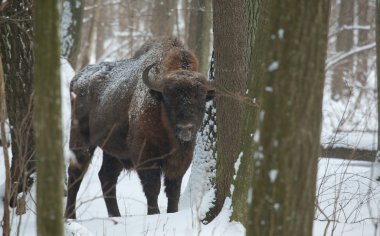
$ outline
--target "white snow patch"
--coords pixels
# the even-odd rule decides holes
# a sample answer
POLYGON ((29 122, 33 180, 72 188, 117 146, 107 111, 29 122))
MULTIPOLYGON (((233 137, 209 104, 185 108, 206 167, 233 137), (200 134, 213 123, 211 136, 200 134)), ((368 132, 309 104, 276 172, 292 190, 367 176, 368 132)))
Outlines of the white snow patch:
POLYGON ((273 88, 270 86, 266 86, 265 89, 266 92, 272 93, 273 92, 273 88))
POLYGON ((274 61, 269 65, 268 70, 270 72, 277 70, 279 67, 279 62, 278 61, 274 61))
POLYGON ((270 182, 273 183, 276 181, 278 174, 278 170, 276 169, 271 169, 268 174, 270 179, 270 182))
POLYGON ((257 129, 254 135, 254 142, 258 143, 260 140, 260 131, 261 130, 257 129))
POLYGON ((284 38, 285 30, 281 28, 280 28, 277 33, 278 34, 278 38, 283 39, 284 38))

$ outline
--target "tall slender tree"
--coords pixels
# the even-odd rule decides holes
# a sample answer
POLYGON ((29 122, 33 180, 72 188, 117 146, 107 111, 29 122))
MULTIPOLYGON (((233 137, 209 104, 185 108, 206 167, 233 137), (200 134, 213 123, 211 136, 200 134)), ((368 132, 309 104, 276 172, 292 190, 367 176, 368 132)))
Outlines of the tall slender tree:
POLYGON ((208 0, 192 0, 190 6, 190 17, 188 25, 188 45, 190 49, 194 50, 198 58, 200 66, 200 71, 205 74, 208 72, 209 66, 210 53, 211 41, 212 13, 212 1, 208 0))
POLYGON ((380 162, 380 131, 379 133, 380 127, 380 98, 379 94, 380 88, 380 0, 376 0, 376 51, 377 59, 376 57, 377 73, 377 88, 378 94, 377 92, 377 96, 378 124, 378 131, 377 156, 377 161, 380 162))
POLYGON ((10 213, 9 206, 11 185, 10 172, 9 158, 8 151, 8 145, 6 135, 5 125, 6 119, 6 113, 5 93, 5 89, 2 63, 0 58, 0 134, 1 134, 0 138, 2 142, 3 150, 5 173, 5 189, 3 201, 3 206, 4 210, 3 214, 2 223, 3 236, 10 236, 10 213))
MULTIPOLYGON (((259 127, 255 130, 252 142, 257 143, 254 155, 247 158, 254 158, 254 172, 252 180, 252 190, 247 200, 251 203, 250 215, 248 220, 247 235, 312 235, 312 229, 314 214, 315 191, 322 113, 322 100, 324 80, 324 69, 326 53, 328 17, 330 4, 328 0, 316 1, 307 1, 285 0, 280 2, 273 0, 268 0, 265 10, 268 14, 268 28, 269 34, 257 34, 257 43, 255 43, 253 53, 258 47, 264 51, 261 65, 255 69, 262 71, 262 86, 261 107, 259 117, 259 127)), ((259 28, 264 26, 259 24, 259 28)))
POLYGON ((247 2, 244 0, 231 1, 227 0, 213 1, 213 22, 214 36, 215 72, 215 80, 218 90, 218 96, 216 100, 217 120, 217 152, 216 175, 215 187, 216 191, 214 205, 207 214, 205 221, 209 222, 219 213, 223 206, 226 197, 230 195, 230 191, 234 173, 234 164, 238 156, 238 143, 241 120, 241 115, 243 108, 240 97, 243 97, 245 91, 248 72, 248 65, 250 53, 247 49, 249 44, 249 35, 247 2))
POLYGON ((80 46, 82 21, 83 15, 84 4, 83 0, 64 0, 63 3, 61 25, 61 53, 64 58, 67 58, 71 65, 75 67, 77 63, 78 55, 80 46))
POLYGON ((4 2, 0 0, 0 14, 2 17, 0 23, 0 50, 3 66, 5 83, 6 103, 11 130, 12 154, 11 176, 12 182, 12 194, 11 205, 16 206, 18 192, 27 190, 27 185, 32 181, 27 181, 28 177, 35 167, 34 156, 35 149, 34 134, 32 123, 32 112, 33 108, 32 103, 33 80, 32 69, 33 62, 32 39, 33 30, 31 18, 32 4, 32 0, 10 0, 4 2))
POLYGON ((151 14, 150 23, 150 30, 153 36, 165 36, 172 35, 173 33, 174 27, 176 20, 176 16, 175 11, 177 4, 178 0, 162 0, 160 1, 152 1, 152 6, 150 14, 151 14))
POLYGON ((61 129, 60 63, 59 59, 60 53, 60 44, 58 35, 59 23, 59 18, 58 3, 54 1, 35 0, 34 7, 33 23, 35 31, 34 36, 34 42, 35 62, 34 67, 35 89, 35 96, 34 125, 36 132, 36 152, 38 157, 37 164, 37 234, 42 236, 63 235, 63 211, 62 207, 63 187, 63 153, 61 129))
MULTIPOLYGON (((251 158, 257 146, 252 140, 254 132, 257 128, 258 122, 259 107, 258 105, 260 100, 262 71, 256 69, 262 62, 265 52, 263 49, 257 46, 253 52, 255 42, 259 44, 263 42, 257 42, 255 35, 259 34, 262 35, 269 33, 266 26, 267 18, 267 12, 261 10, 266 2, 267 1, 257 0, 255 1, 247 1, 247 4, 249 12, 249 25, 250 31, 248 31, 250 39, 249 47, 246 50, 251 53, 251 58, 248 67, 248 74, 247 89, 245 95, 246 99, 242 101, 243 107, 241 133, 239 139, 240 163, 234 182, 234 186, 235 186, 232 198, 232 204, 233 212, 230 219, 241 222, 243 225, 247 225, 249 209, 249 204, 247 201, 252 182, 253 168, 253 158, 251 158), (260 27, 260 31, 257 31, 258 25, 262 25, 264 27, 260 27)), ((263 39, 263 36, 258 39, 263 39)))
MULTIPOLYGON (((338 27, 338 32, 336 42, 336 52, 347 52, 352 49, 353 45, 353 30, 348 27, 352 26, 354 22, 354 6, 355 0, 345 0, 340 2, 339 8, 338 27)), ((337 100, 349 96, 349 90, 345 85, 345 81, 352 72, 352 68, 353 62, 352 58, 348 58, 343 60, 337 65, 335 67, 333 72, 332 89, 332 94, 331 92, 332 99, 337 100)))

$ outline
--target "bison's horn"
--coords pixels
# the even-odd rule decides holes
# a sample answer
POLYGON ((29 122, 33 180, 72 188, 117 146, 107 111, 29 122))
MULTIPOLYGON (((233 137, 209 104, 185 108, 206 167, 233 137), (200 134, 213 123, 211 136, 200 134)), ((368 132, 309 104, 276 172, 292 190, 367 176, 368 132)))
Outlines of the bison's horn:
POLYGON ((142 77, 144 84, 150 89, 158 92, 162 92, 161 85, 159 81, 157 80, 151 80, 153 79, 149 77, 149 73, 150 69, 156 65, 158 63, 156 63, 149 65, 143 72, 142 77))

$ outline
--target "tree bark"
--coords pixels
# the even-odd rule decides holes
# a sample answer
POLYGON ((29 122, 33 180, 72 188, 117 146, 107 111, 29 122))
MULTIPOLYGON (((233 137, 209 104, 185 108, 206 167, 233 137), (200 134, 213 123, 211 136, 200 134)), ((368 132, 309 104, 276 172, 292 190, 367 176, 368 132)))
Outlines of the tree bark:
POLYGON ((3 149, 4 160, 5 174, 5 191, 3 201, 3 208, 4 208, 2 224, 3 232, 3 236, 10 236, 10 214, 9 205, 11 193, 11 180, 9 160, 8 151, 8 145, 6 136, 5 125, 6 120, 7 116, 5 98, 5 90, 2 61, 0 56, 0 130, 3 149))
MULTIPOLYGON (((336 53, 348 52, 353 46, 353 29, 345 29, 346 26, 352 26, 354 18, 354 0, 345 0, 340 3, 338 22, 338 32, 336 40, 336 53)), ((345 84, 345 79, 349 78, 350 74, 352 75, 352 70, 353 62, 352 58, 348 58, 335 66, 333 74, 332 83, 331 95, 333 100, 338 100, 345 97, 349 97, 349 91, 345 84)))
POLYGON ((377 97, 377 103, 378 119, 378 123, 377 150, 377 161, 380 162, 380 113, 380 97, 379 93, 380 89, 380 0, 376 0, 376 49, 376 55, 377 55, 376 59, 377 73, 377 92, 378 90, 377 97))
POLYGON ((217 123, 217 148, 216 181, 215 186, 216 190, 214 206, 209 211, 204 221, 209 222, 218 215, 223 206, 226 197, 230 195, 230 190, 233 179, 234 171, 234 164, 239 154, 237 150, 241 120, 241 114, 243 110, 242 102, 242 98, 245 91, 248 72, 248 68, 250 52, 246 50, 249 44, 248 30, 248 15, 245 0, 240 0, 234 1, 225 0, 221 1, 213 1, 214 50, 216 67, 215 76, 218 95, 216 99, 217 123))
POLYGON ((249 204, 246 197, 250 194, 250 189, 252 185, 253 165, 253 153, 257 145, 251 142, 255 130, 256 130, 258 123, 258 108, 257 101, 260 97, 260 93, 261 75, 257 74, 261 71, 254 69, 259 67, 265 52, 258 47, 254 53, 253 49, 254 49, 253 45, 260 42, 255 41, 255 35, 260 34, 262 35, 268 33, 266 27, 261 27, 259 33, 257 30, 257 25, 266 25, 267 13, 261 10, 265 1, 258 0, 254 1, 247 1, 247 8, 249 11, 249 23, 250 45, 246 49, 251 55, 251 59, 249 62, 247 88, 244 101, 244 108, 241 131, 239 139, 240 163, 234 182, 234 186, 235 186, 232 198, 232 205, 233 211, 230 219, 240 222, 246 227, 249 213, 249 204), (252 59, 256 57, 256 61, 252 59))
MULTIPOLYGON (((356 81, 358 81, 364 86, 365 86, 367 82, 368 66, 368 52, 363 52, 358 54, 357 59, 356 72, 355 70, 356 77, 356 81)), ((368 26, 370 25, 368 21, 368 0, 357 0, 358 18, 359 27, 360 26, 368 26)), ((363 46, 369 43, 368 37, 369 35, 369 31, 367 30, 359 29, 358 36, 358 47, 363 46)))
POLYGON ((2 18, 0 25, 0 50, 3 66, 5 83, 6 105, 8 109, 9 122, 11 127, 12 159, 11 173, 12 185, 12 196, 11 205, 15 207, 18 192, 27 191, 27 177, 34 171, 35 167, 34 155, 35 149, 34 133, 32 125, 32 112, 33 108, 32 103, 33 80, 32 69, 33 62, 32 43, 32 37, 33 31, 31 19, 32 0, 22 0, 18 1, 12 0, 1 4, 1 9, 0 14, 2 18))
POLYGON ((34 20, 33 20, 35 32, 34 37, 34 42, 35 62, 34 67, 35 89, 35 96, 34 125, 36 132, 37 171, 38 175, 37 182, 37 234, 42 236, 63 235, 63 211, 62 207, 63 187, 63 152, 61 128, 61 105, 59 45, 58 31, 59 27, 59 18, 58 3, 54 1, 35 0, 34 3, 34 20))
POLYGON ((153 1, 153 5, 151 15, 152 13, 150 24, 150 30, 151 32, 154 37, 161 36, 169 36, 173 34, 174 24, 175 26, 176 15, 174 11, 175 11, 177 4, 178 0, 162 0, 160 1, 153 1))
POLYGON ((199 71, 203 73, 203 74, 207 74, 209 67, 211 39, 211 35, 210 31, 212 26, 212 1, 208 0, 191 0, 190 20, 188 26, 189 35, 188 40, 188 44, 189 48, 193 50, 197 56, 199 61, 199 71))
POLYGON ((75 68, 77 63, 80 45, 81 35, 82 22, 83 18, 83 11, 84 5, 83 0, 63 0, 63 7, 61 23, 61 53, 64 58, 67 58, 71 65, 75 68))
MULTIPOLYGON (((254 172, 252 180, 252 190, 247 200, 252 204, 248 221, 247 235, 312 235, 316 179, 322 112, 322 100, 324 80, 324 69, 326 53, 329 6, 329 1, 305 1, 287 0, 279 2, 274 0, 268 0, 267 5, 269 34, 257 34, 257 41, 254 45, 254 51, 259 47, 265 52, 260 68, 255 68, 262 71, 262 94, 259 103, 261 107, 259 118, 259 128, 254 132, 254 136, 251 140, 257 147, 253 156, 248 156, 254 159, 254 172)), ((264 26, 260 24, 259 28, 264 26)))
POLYGON ((100 10, 101 10, 100 6, 101 0, 94 0, 93 8, 92 10, 92 14, 90 17, 88 29, 88 33, 86 39, 87 39, 85 43, 84 44, 84 49, 82 52, 80 64, 78 68, 79 69, 80 69, 86 66, 90 63, 91 57, 91 56, 94 51, 95 38, 97 30, 97 23, 99 20, 100 10))

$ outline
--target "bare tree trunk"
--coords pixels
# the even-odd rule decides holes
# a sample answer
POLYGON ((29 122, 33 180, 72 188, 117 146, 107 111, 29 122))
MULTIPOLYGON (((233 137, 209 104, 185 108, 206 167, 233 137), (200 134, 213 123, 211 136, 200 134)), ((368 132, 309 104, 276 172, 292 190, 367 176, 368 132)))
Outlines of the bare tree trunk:
POLYGON ((37 166, 37 234, 43 236, 58 236, 63 235, 63 218, 62 199, 64 191, 63 186, 63 152, 61 122, 61 104, 59 46, 60 45, 58 35, 59 23, 59 15, 57 1, 52 1, 36 0, 33 5, 35 10, 33 22, 35 31, 34 40, 35 64, 34 63, 35 95, 34 125, 36 132, 36 152, 38 157, 37 166))
POLYGON ((95 38, 97 29, 97 21, 98 23, 101 8, 100 7, 101 0, 94 0, 92 14, 89 25, 88 34, 86 39, 87 39, 84 45, 84 49, 82 52, 80 64, 79 69, 82 68, 90 63, 91 56, 93 52, 95 42, 95 38))
MULTIPOLYGON (((253 156, 247 156, 254 159, 254 172, 252 180, 252 191, 247 200, 252 204, 248 221, 247 235, 259 236, 290 235, 312 235, 317 167, 321 126, 325 59, 326 55, 329 6, 329 1, 307 1, 287 0, 283 1, 269 0, 264 10, 268 12, 268 26, 269 34, 257 34, 257 41, 254 45, 254 53, 258 47, 265 52, 259 67, 254 69, 262 71, 262 93, 259 103, 261 107, 259 118, 259 128, 254 132, 254 136, 250 141, 257 147, 253 156)), ((264 26, 259 23, 259 28, 264 26)))
POLYGON ((212 1, 208 0, 192 0, 191 3, 190 20, 188 23, 188 32, 189 30, 188 44, 189 48, 195 51, 195 52, 198 57, 200 68, 200 72, 205 74, 208 72, 210 53, 211 28, 212 26, 212 1))
POLYGON ((259 33, 257 30, 259 24, 266 25, 266 20, 267 16, 264 12, 260 12, 263 4, 264 4, 262 0, 258 0, 254 1, 247 1, 247 7, 250 16, 249 21, 250 46, 245 49, 251 54, 251 59, 249 63, 247 87, 247 90, 245 94, 246 98, 242 103, 244 108, 241 133, 239 138, 240 164, 234 182, 234 186, 235 186, 232 198, 232 205, 233 211, 230 219, 243 223, 246 227, 249 213, 249 204, 247 201, 247 197, 250 193, 252 185, 252 177, 254 168, 252 155, 257 147, 258 146, 251 142, 254 132, 257 128, 258 122, 258 106, 254 100, 255 99, 259 99, 261 91, 260 89, 261 75, 257 74, 261 71, 254 69, 260 66, 260 59, 264 57, 265 53, 263 50, 258 49, 253 53, 253 46, 256 42, 255 34, 260 34, 262 35, 268 33, 266 27, 261 27, 259 33), (256 61, 252 59, 256 57, 256 61), (257 64, 253 64, 254 61, 257 64))
MULTIPOLYGON (((353 46, 353 30, 345 28, 348 26, 352 26, 354 18, 354 0, 345 0, 340 2, 340 8, 338 20, 338 31, 336 42, 336 52, 348 52, 353 46)), ((345 84, 345 79, 349 78, 352 73, 352 69, 353 61, 351 57, 341 62, 335 66, 333 74, 332 83, 331 95, 333 100, 339 100, 340 98, 349 96, 349 91, 345 84)))
POLYGON ((173 34, 174 24, 175 26, 176 15, 174 11, 175 11, 177 4, 178 0, 163 0, 159 1, 153 1, 153 5, 151 14, 150 29, 151 32, 153 36, 169 36, 173 34))
POLYGON ((376 0, 376 42, 377 48, 376 46, 376 51, 377 59, 376 57, 377 75, 377 101, 378 119, 378 123, 377 150, 377 161, 380 162, 380 97, 379 93, 380 89, 380 0, 376 0))
MULTIPOLYGON (((366 80, 368 72, 368 55, 367 51, 362 53, 358 54, 357 58, 356 75, 356 80, 360 82, 363 86, 366 85, 366 80)), ((368 13, 368 0, 357 0, 358 18, 359 27, 360 26, 369 26, 368 17, 367 19, 368 13)), ((369 41, 368 38, 369 31, 364 29, 359 29, 359 33, 358 44, 359 47, 368 44, 369 41)))
POLYGON ((248 72, 249 59, 250 53, 247 49, 249 44, 248 29, 248 16, 246 2, 245 0, 234 1, 225 0, 221 1, 213 1, 214 50, 216 67, 215 76, 219 95, 216 100, 217 120, 217 152, 216 175, 216 193, 214 205, 207 214, 204 222, 209 222, 218 215, 223 206, 226 197, 230 195, 231 184, 233 180, 234 170, 234 164, 239 154, 237 150, 238 144, 241 121, 242 106, 241 99, 245 91, 248 72))
POLYGON ((3 208, 4 208, 2 224, 3 232, 3 236, 10 236, 10 214, 9 207, 11 192, 11 179, 10 170, 7 141, 5 128, 6 114, 5 90, 2 62, 1 57, 0 56, 0 130, 3 149, 4 160, 5 172, 5 192, 3 202, 3 208))
POLYGON ((83 12, 84 4, 83 0, 63 0, 63 7, 61 23, 61 41, 62 45, 61 49, 62 53, 61 53, 64 58, 67 58, 71 65, 75 67, 77 63, 78 55, 80 46, 82 22, 83 18, 83 12))
POLYGON ((12 184, 12 194, 11 205, 16 207, 17 199, 17 192, 26 191, 31 181, 27 181, 29 175, 34 171, 35 167, 34 154, 35 150, 34 133, 32 125, 32 100, 33 82, 32 67, 33 63, 32 42, 32 37, 33 31, 31 19, 32 0, 23 0, 19 1, 11 0, 1 4, 2 9, 0 13, 3 19, 0 25, 0 30, 2 37, 0 37, 0 49, 3 65, 5 83, 6 103, 10 126, 11 126, 12 160, 11 172, 12 184))

